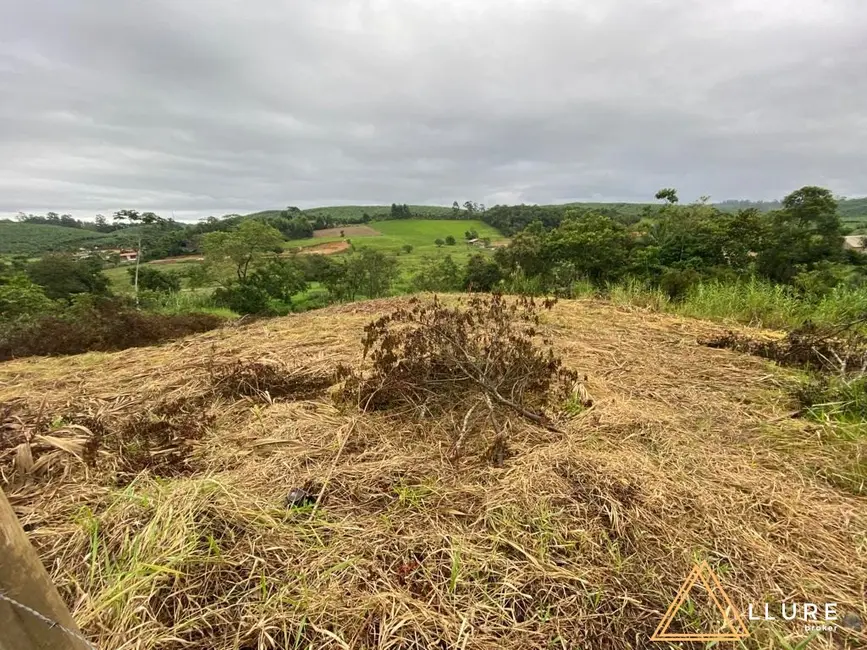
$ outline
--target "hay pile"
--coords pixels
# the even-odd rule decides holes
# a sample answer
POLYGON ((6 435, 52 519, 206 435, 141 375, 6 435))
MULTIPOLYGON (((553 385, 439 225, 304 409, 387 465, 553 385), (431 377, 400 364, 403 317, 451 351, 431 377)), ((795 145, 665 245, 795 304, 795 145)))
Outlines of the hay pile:
MULTIPOLYGON (((867 511, 861 477, 865 459, 862 440, 838 440, 828 428, 785 417, 793 407, 784 389, 790 377, 761 359, 697 344, 716 329, 704 323, 579 301, 557 305, 541 324, 568 366, 586 374, 594 403, 547 427, 516 417, 509 438, 510 456, 501 466, 480 454, 450 455, 450 421, 387 410, 368 412, 332 400, 335 367, 363 367, 359 340, 371 319, 405 302, 369 302, 213 332, 162 347, 58 359, 26 360, 0 364, 0 400, 5 403, 0 462, 6 491, 81 627, 101 649, 235 648, 571 648, 614 649, 661 647, 648 640, 694 562, 707 559, 740 609, 764 601, 834 602, 866 621, 867 511), (125 441, 132 422, 143 432, 147 455, 105 443, 85 453, 92 439, 125 441), (286 494, 299 485, 311 490, 317 500, 301 508, 285 508, 286 494), (148 468, 132 464, 128 457, 156 459, 148 468)), ((789 623, 750 622, 747 648, 783 648, 778 638, 803 639, 803 630, 789 623)), ((817 637, 810 647, 865 647, 865 634, 843 630, 817 637)), ((712 611, 700 608, 677 623, 683 629, 717 626, 712 611)))

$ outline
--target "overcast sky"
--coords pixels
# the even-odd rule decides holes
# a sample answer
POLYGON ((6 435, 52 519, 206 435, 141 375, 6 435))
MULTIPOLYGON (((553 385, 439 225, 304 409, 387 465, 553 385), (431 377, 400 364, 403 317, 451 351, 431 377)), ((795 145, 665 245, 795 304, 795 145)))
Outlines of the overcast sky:
POLYGON ((486 203, 544 203, 574 200, 647 200, 662 186, 675 186, 683 197, 775 199, 805 184, 819 184, 847 196, 867 195, 867 0, 0 0, 0 213, 59 211, 85 218, 127 207, 190 218, 287 206, 398 202, 448 204, 469 199, 486 203))

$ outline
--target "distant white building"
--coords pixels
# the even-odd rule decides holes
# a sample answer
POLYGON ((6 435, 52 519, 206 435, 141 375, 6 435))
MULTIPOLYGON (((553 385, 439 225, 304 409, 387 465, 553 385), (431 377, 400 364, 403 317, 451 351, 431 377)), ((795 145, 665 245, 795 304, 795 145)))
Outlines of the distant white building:
POLYGON ((867 248, 867 235, 851 235, 844 237, 844 248, 848 250, 853 250, 864 253, 867 248))

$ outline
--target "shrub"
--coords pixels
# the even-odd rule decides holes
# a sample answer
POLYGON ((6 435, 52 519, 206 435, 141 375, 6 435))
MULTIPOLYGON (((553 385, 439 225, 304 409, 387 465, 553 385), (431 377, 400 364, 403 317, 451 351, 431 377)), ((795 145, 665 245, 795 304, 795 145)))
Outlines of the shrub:
POLYGON ((251 282, 242 282, 219 288, 214 291, 213 297, 216 304, 227 308, 241 315, 253 314, 258 315, 272 315, 273 311, 270 297, 265 289, 251 282))
MULTIPOLYGON (((163 272, 151 266, 140 266, 138 270, 138 283, 139 289, 143 290, 159 292, 178 292, 181 288, 181 278, 179 274, 175 272, 163 272)), ((131 284, 135 284, 136 268, 128 268, 127 271, 131 284)))
POLYGON ((669 296, 673 300, 679 300, 685 297, 689 288, 698 283, 701 277, 699 273, 693 269, 689 268, 685 269, 670 269, 663 273, 659 280, 659 288, 669 296))
MULTIPOLYGON (((517 415, 545 427, 553 426, 544 409, 567 395, 578 375, 566 369, 547 341, 539 341, 540 309, 532 299, 524 297, 511 301, 495 295, 472 297, 466 305, 450 308, 436 300, 426 303, 413 299, 408 308, 401 308, 371 323, 365 328, 364 355, 372 360, 372 372, 364 376, 350 370, 344 371, 347 380, 342 394, 355 399, 362 410, 398 408, 410 409, 421 415, 439 417, 452 423, 452 456, 457 457, 470 438, 477 438, 488 420, 496 433, 488 451, 492 453, 506 444, 509 417, 517 415)), ((552 299, 543 304, 547 308, 555 304, 552 299)))
POLYGON ((795 392, 800 403, 807 408, 810 415, 818 420, 824 417, 859 423, 867 422, 867 376, 860 373, 853 377, 819 375, 803 385, 795 392))
POLYGON ((484 292, 491 291, 501 280, 501 271, 496 262, 479 253, 471 257, 468 261, 464 276, 464 288, 469 291, 475 291, 484 292))
POLYGON ((455 245, 456 243, 456 239, 452 236, 450 235, 445 238, 445 244, 451 246, 455 245))
POLYGON ((8 324, 0 328, 0 360, 32 355, 59 355, 76 354, 89 351, 108 351, 156 344, 190 334, 214 329, 222 324, 223 319, 210 314, 194 313, 179 315, 159 314, 137 311, 124 300, 89 297, 78 301, 63 313, 45 316, 31 321, 8 324))
POLYGON ((57 304, 46 296, 44 290, 24 275, 15 275, 0 285, 0 320, 12 320, 45 314, 57 308, 57 304))
POLYGON ((460 290, 462 282, 461 270, 449 254, 438 260, 427 259, 412 279, 412 286, 416 291, 446 292, 460 290))
POLYGON ((89 293, 96 295, 106 295, 109 291, 109 280, 102 272, 102 261, 94 257, 77 260, 73 256, 65 254, 50 254, 37 261, 30 264, 27 268, 27 273, 34 283, 42 287, 49 298, 56 299, 70 299, 73 295, 89 293))

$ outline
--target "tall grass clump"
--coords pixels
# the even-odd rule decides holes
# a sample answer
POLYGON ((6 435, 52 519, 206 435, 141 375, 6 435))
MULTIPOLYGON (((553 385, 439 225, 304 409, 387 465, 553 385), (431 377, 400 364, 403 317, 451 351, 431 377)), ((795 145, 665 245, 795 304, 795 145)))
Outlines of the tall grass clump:
POLYGON ((236 313, 218 304, 211 290, 199 290, 197 291, 163 292, 145 291, 141 292, 140 299, 142 306, 149 310, 164 314, 174 315, 194 312, 203 313, 209 313, 230 318, 237 317, 236 313))
POLYGON ((853 320, 867 314, 867 287, 854 287, 842 285, 835 287, 812 306, 809 315, 810 319, 819 324, 834 324, 853 320))
POLYGON ((671 298, 660 289, 653 287, 648 283, 635 278, 629 278, 621 282, 614 284, 608 284, 605 291, 609 300, 617 305, 630 305, 660 311, 668 311, 671 305, 671 298))
POLYGON ((573 282, 570 288, 570 297, 575 299, 592 298, 597 295, 597 290, 593 283, 586 279, 581 278, 573 282))
POLYGON ((528 276, 521 270, 519 269, 501 281, 501 289, 505 294, 536 296, 541 296, 549 293, 548 288, 542 277, 543 276, 528 276))
POLYGON ((689 289, 683 302, 677 305, 675 311, 686 316, 716 320, 731 320, 746 323, 755 327, 782 328, 793 326, 800 322, 803 316, 804 306, 792 288, 753 278, 746 282, 728 283, 718 281, 697 283, 689 289))

